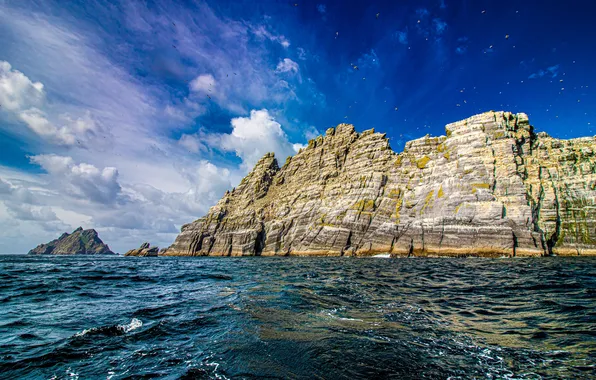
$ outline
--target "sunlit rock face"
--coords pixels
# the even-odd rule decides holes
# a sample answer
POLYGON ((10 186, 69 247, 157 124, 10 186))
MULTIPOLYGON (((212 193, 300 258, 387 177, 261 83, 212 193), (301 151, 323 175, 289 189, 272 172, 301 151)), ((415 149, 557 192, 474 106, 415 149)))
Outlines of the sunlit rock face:
POLYGON ((526 115, 490 111, 446 126, 446 136, 421 138, 407 143, 402 154, 393 152, 385 135, 369 130, 358 134, 352 125, 341 124, 309 142, 308 147, 288 159, 280 169, 272 153, 265 155, 235 189, 227 193, 204 217, 185 225, 173 245, 160 254, 228 256, 259 255, 371 255, 379 253, 421 256, 497 256, 596 255, 595 199, 596 195, 595 155, 596 141, 593 137, 568 140, 554 139, 543 133, 535 133, 526 115))

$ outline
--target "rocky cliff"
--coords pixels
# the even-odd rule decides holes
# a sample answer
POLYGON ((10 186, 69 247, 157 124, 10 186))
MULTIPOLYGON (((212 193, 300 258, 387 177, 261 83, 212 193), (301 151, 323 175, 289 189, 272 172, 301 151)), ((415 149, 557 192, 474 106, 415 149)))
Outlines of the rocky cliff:
POLYGON ((446 136, 421 138, 407 143, 402 154, 393 152, 385 135, 371 130, 357 134, 352 125, 341 124, 309 142, 308 146, 279 167, 272 153, 265 155, 235 189, 227 193, 204 217, 185 225, 174 243, 165 251, 164 255, 368 255, 387 252, 396 255, 433 256, 493 256, 596 255, 596 154, 596 139, 591 137, 566 140, 553 139, 544 133, 535 133, 526 115, 491 111, 446 126, 446 136))
POLYGON ((159 248, 157 247, 151 247, 149 242, 144 242, 140 247, 136 249, 132 249, 126 252, 124 256, 129 256, 150 257, 154 257, 158 256, 159 248))
POLYGON ((81 226, 70 234, 66 233, 62 234, 59 238, 52 241, 46 244, 39 244, 35 249, 30 250, 28 254, 52 254, 56 255, 77 254, 114 254, 107 245, 103 243, 94 229, 83 230, 81 226))

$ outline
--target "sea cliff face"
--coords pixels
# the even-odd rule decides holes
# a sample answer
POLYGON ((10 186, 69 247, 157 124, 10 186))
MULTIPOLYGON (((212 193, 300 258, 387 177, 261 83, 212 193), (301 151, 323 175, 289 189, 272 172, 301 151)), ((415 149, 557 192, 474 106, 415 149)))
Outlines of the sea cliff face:
POLYGON ((99 237, 97 233, 94 229, 83 230, 83 228, 79 227, 70 234, 66 233, 62 234, 59 238, 45 244, 41 244, 27 253, 30 254, 51 254, 58 255, 81 254, 116 254, 109 249, 109 248, 99 237))
POLYGON ((357 134, 351 124, 341 124, 309 142, 308 147, 288 159, 280 169, 272 153, 265 155, 235 189, 227 193, 204 217, 183 226, 180 234, 163 255, 207 255, 216 256, 271 255, 370 255, 380 253, 421 256, 495 256, 596 255, 596 174, 595 137, 561 140, 535 132, 526 115, 490 111, 446 126, 446 136, 421 138, 407 143, 402 154, 393 152, 385 135, 371 130, 357 134))

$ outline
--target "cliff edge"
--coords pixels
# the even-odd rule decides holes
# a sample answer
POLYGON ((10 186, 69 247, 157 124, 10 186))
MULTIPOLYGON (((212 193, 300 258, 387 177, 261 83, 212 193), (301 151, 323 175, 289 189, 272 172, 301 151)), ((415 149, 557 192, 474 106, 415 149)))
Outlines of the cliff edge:
POLYGON ((596 155, 596 139, 592 137, 563 140, 553 138, 544 133, 535 133, 526 115, 490 111, 446 126, 446 136, 421 138, 407 143, 402 154, 393 152, 385 135, 371 130, 357 133, 352 125, 341 124, 309 142, 308 147, 288 159, 280 169, 272 153, 264 156, 236 188, 226 194, 204 217, 183 226, 180 234, 163 255, 210 255, 214 256, 271 255, 370 255, 380 253, 421 256, 490 256, 596 255, 596 155))

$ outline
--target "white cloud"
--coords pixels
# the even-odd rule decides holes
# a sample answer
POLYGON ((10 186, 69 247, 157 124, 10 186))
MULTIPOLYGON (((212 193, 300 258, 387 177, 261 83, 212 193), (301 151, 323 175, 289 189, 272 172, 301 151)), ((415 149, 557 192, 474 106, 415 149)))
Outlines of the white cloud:
POLYGON ((190 152, 194 153, 198 153, 201 151, 207 150, 207 148, 201 140, 201 138, 195 134, 183 134, 179 140, 179 144, 190 152))
MULTIPOLYGON (((321 135, 321 134, 316 127, 312 126, 309 126, 303 130, 303 134, 306 140, 310 140, 315 138, 321 135)), ((307 146, 306 144, 294 143, 292 147, 295 153, 297 153, 302 149, 306 148, 307 146)))
POLYGON ((5 181, 1 178, 0 179, 0 194, 8 194, 12 192, 12 188, 11 184, 5 181))
POLYGON ((167 105, 164 110, 164 113, 173 119, 175 119, 183 121, 187 120, 187 117, 185 113, 182 109, 169 105, 167 105))
POLYGON ((284 58, 283 60, 279 62, 277 66, 276 71, 282 73, 298 73, 299 69, 299 67, 297 63, 288 58, 284 58))
POLYGON ((51 154, 49 155, 42 155, 30 157, 31 161, 39 165, 50 174, 60 174, 60 175, 68 173, 70 169, 74 164, 73 158, 51 154))
POLYGON ((285 48, 287 48, 290 46, 290 42, 282 35, 276 35, 268 31, 264 25, 260 25, 256 27, 252 27, 252 31, 254 35, 262 39, 268 39, 274 42, 277 42, 285 48))
POLYGON ((304 131, 304 137, 308 140, 310 140, 317 137, 321 134, 317 128, 313 126, 308 126, 304 131))
POLYGON ((204 204, 200 207, 205 207, 205 204, 213 204, 218 201, 231 186, 231 182, 230 180, 231 174, 229 170, 224 168, 220 168, 210 162, 202 159, 194 170, 187 170, 185 173, 190 182, 196 185, 188 191, 187 195, 194 198, 196 200, 205 200, 204 204))
POLYGON ((201 104, 197 101, 196 97, 193 97, 193 99, 188 98, 184 98, 183 101, 175 105, 167 105, 164 109, 164 113, 165 117, 176 124, 181 124, 183 125, 191 123, 194 119, 198 118, 206 113, 207 109, 205 105, 201 104))
MULTIPOLYGON (((160 10, 149 9, 141 2, 128 2, 125 11, 127 22, 143 39, 143 44, 147 44, 153 51, 172 51, 172 41, 176 41, 175 62, 167 61, 168 69, 175 65, 175 75, 179 80, 192 81, 203 91, 192 91, 187 95, 179 94, 193 102, 204 106, 209 110, 215 105, 237 115, 246 115, 250 109, 257 109, 266 105, 271 108, 284 106, 288 102, 300 101, 296 96, 290 96, 287 89, 276 84, 279 79, 278 73, 268 68, 272 57, 278 55, 279 46, 289 47, 290 43, 286 37, 275 32, 267 22, 266 17, 264 24, 255 24, 244 21, 218 17, 205 3, 196 3, 192 12, 183 6, 166 2, 160 3, 160 10), (212 76, 205 82, 196 81, 197 68, 200 68, 199 74, 212 76), (215 90, 205 93, 205 84, 215 82, 215 90), (273 42, 273 44, 259 42, 273 42)), ((183 112, 174 112, 179 117, 170 117, 171 120, 192 125, 194 118, 203 114, 191 115, 185 101, 179 100, 170 102, 183 112)), ((173 59, 168 55, 160 55, 158 59, 173 59)), ((309 81, 306 90, 316 86, 309 81)), ((298 75, 291 80, 302 81, 298 75)), ((170 111, 166 116, 172 116, 170 111)))
POLYGON ((36 108, 32 108, 27 110, 23 111, 19 114, 20 118, 36 133, 41 136, 52 136, 56 134, 57 130, 46 118, 44 113, 40 110, 36 108))
POLYGON ((287 136, 277 121, 276 122, 266 109, 260 110, 252 110, 249 117, 240 117, 232 119, 231 122, 233 129, 230 134, 215 134, 207 137, 210 145, 225 151, 231 151, 236 153, 236 155, 242 159, 242 168, 246 171, 251 170, 258 160, 264 155, 269 152, 274 152, 279 162, 283 162, 288 156, 294 153, 294 149, 287 136))
POLYGON ((13 69, 7 61, 0 61, 0 105, 5 111, 10 111, 32 131, 47 142, 66 145, 73 145, 89 138, 98 127, 87 111, 83 117, 73 119, 67 114, 60 115, 57 121, 64 124, 58 127, 48 119, 48 115, 41 109, 36 107, 45 107, 44 85, 40 82, 33 82, 21 72, 13 69))
POLYGON ((3 194, 4 205, 9 215, 16 219, 27 221, 54 221, 58 219, 50 207, 35 205, 39 203, 39 201, 32 193, 29 189, 16 185, 16 186, 0 178, 0 194, 3 194))
POLYGON ((0 106, 4 110, 16 112, 36 106, 43 102, 44 97, 43 84, 39 82, 32 82, 29 78, 19 71, 13 69, 9 62, 4 61, 0 61, 0 106))
POLYGON ((191 81, 189 86, 192 91, 206 93, 211 92, 215 92, 216 82, 214 78, 211 74, 202 74, 197 77, 191 81))
POLYGON ((168 193, 151 186, 143 184, 132 184, 122 189, 127 195, 126 202, 113 209, 107 209, 97 210, 93 215, 93 221, 99 226, 132 230, 144 230, 162 233, 176 234, 179 230, 174 226, 189 222, 206 213, 209 207, 216 203, 231 186, 231 172, 227 169, 218 167, 206 160, 201 160, 193 167, 185 167, 182 174, 189 182, 190 186, 187 191, 178 193, 168 193))
POLYGON ((189 88, 191 92, 188 97, 184 99, 185 110, 185 114, 189 119, 193 119, 201 115, 205 112, 205 106, 201 105, 202 102, 215 102, 221 107, 227 109, 232 112, 241 114, 246 112, 243 106, 236 101, 230 100, 227 93, 234 90, 229 86, 219 86, 215 78, 210 74, 201 74, 192 80, 189 84, 189 88))
POLYGON ((33 206, 26 204, 14 202, 5 202, 4 203, 9 213, 15 218, 22 221, 42 221, 40 222, 54 221, 58 220, 57 216, 51 208, 47 206, 33 206))
POLYGON ((203 3, 196 3, 197 12, 189 12, 184 6, 162 2, 159 9, 150 9, 141 2, 129 2, 115 13, 111 7, 100 3, 94 4, 100 14, 112 15, 131 32, 128 37, 142 39, 144 49, 157 54, 141 57, 130 39, 117 46, 96 43, 105 40, 107 31, 91 22, 62 17, 48 3, 32 9, 0 1, 0 38, 6 45, 0 83, 0 129, 19 138, 32 154, 31 161, 45 169, 44 175, 0 167, 0 173, 5 180, 0 181, 0 252, 24 252, 39 243, 46 242, 81 225, 85 228, 97 228, 103 240, 115 250, 122 252, 146 240, 161 246, 171 244, 180 226, 201 216, 267 152, 275 151, 280 162, 295 150, 282 129, 266 110, 251 112, 249 117, 233 118, 231 134, 217 134, 207 131, 183 134, 179 140, 169 137, 189 130, 190 123, 203 124, 199 118, 217 106, 238 116, 266 105, 282 110, 288 101, 301 102, 297 94, 311 93, 316 87, 310 80, 304 89, 298 87, 299 71, 290 67, 283 79, 270 66, 279 49, 291 46, 288 39, 262 26, 252 26, 244 21, 221 18, 203 3), (242 166, 218 163, 214 148, 236 153, 242 160, 242 166), (173 79, 166 84, 152 80, 161 76, 173 79), (190 83, 187 88, 172 88, 171 83, 190 83), (137 75, 139 66, 148 71, 146 76, 137 75), (259 43, 258 39, 273 43, 259 43))
MULTIPOLYGON (((11 63, 29 76, 33 76, 42 83, 44 91, 49 98, 53 94, 60 94, 60 101, 52 104, 62 113, 73 113, 65 110, 76 111, 82 110, 81 115, 91 109, 104 120, 131 121, 152 112, 148 96, 139 89, 138 83, 118 66, 113 64, 106 56, 97 50, 94 41, 99 37, 84 34, 89 31, 76 27, 84 24, 67 24, 66 20, 51 16, 49 12, 43 14, 43 6, 34 11, 21 8, 5 6, 0 13, 0 23, 11 32, 8 36, 15 48, 10 50, 12 58, 7 58, 11 63)), ((53 120, 53 115, 48 119, 53 120)))
POLYGON ((65 191, 74 197, 104 204, 110 204, 116 202, 121 192, 121 187, 118 181, 118 170, 113 167, 106 167, 101 170, 94 166, 89 164, 83 163, 77 165, 71 157, 60 156, 53 154, 47 155, 39 155, 30 157, 32 162, 38 164, 50 174, 53 181, 59 181, 65 191))
MULTIPOLYGON (((228 169, 219 167, 208 161, 201 160, 193 165, 185 165, 182 174, 189 184, 185 192, 166 192, 142 183, 120 184, 116 168, 105 168, 101 170, 92 165, 77 162, 70 157, 54 155, 40 155, 30 158, 49 172, 45 176, 30 178, 40 182, 31 182, 25 179, 0 178, 0 228, 4 229, 3 238, 0 242, 0 252, 6 253, 17 252, 23 253, 40 243, 56 238, 61 232, 70 231, 80 225, 98 230, 102 239, 117 251, 124 251, 146 240, 163 247, 171 244, 182 224, 187 223, 202 215, 232 187, 232 172, 228 169), (28 235, 34 236, 34 240, 21 238, 28 235)), ((7 172, 0 167, 0 172, 7 172)))
POLYGON ((84 132, 92 131, 94 124, 89 125, 81 119, 74 121, 69 119, 69 124, 58 128, 54 125, 46 118, 46 114, 42 111, 36 108, 32 108, 19 113, 19 117, 34 133, 50 142, 67 145, 74 145, 77 141, 81 142, 77 138, 77 132, 80 133, 80 138, 85 137, 86 133, 84 132))
POLYGON ((307 146, 308 145, 298 143, 294 143, 293 145, 292 143, 292 147, 295 153, 297 153, 302 149, 306 148, 307 146))
POLYGON ((63 128, 67 129, 76 135, 81 136, 86 136, 89 134, 94 134, 98 132, 105 132, 91 116, 91 113, 88 111, 81 116, 74 119, 68 114, 64 114, 60 115, 60 119, 64 126, 63 128))
MULTIPOLYGON (((69 227, 64 225, 58 218, 53 207, 44 204, 40 196, 45 190, 38 187, 38 183, 30 182, 22 178, 0 178, 0 216, 0 229, 2 233, 2 239, 0 239, 0 253, 25 253, 39 242, 35 239, 46 239, 44 242, 57 237, 53 235, 69 227)), ((1 175, 6 175, 3 169, 1 175)))

